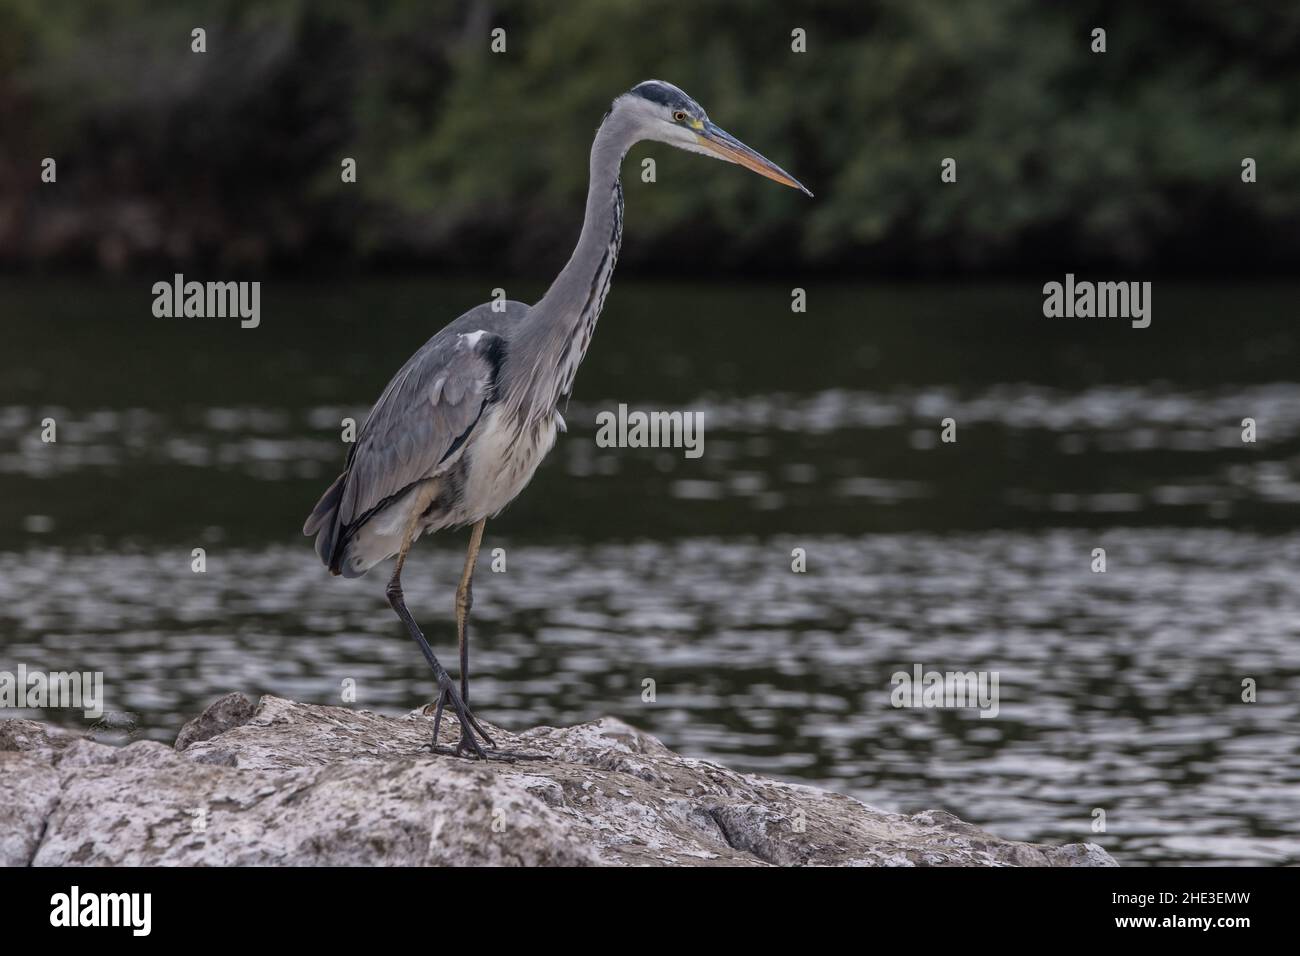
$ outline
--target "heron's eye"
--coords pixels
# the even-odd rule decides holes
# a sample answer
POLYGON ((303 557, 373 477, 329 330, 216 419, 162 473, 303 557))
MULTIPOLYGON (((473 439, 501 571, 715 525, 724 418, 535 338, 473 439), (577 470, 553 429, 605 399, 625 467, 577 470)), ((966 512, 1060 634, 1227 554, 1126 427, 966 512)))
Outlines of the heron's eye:
POLYGON ((688 115, 683 111, 677 110, 673 112, 672 117, 675 122, 684 122, 688 115))

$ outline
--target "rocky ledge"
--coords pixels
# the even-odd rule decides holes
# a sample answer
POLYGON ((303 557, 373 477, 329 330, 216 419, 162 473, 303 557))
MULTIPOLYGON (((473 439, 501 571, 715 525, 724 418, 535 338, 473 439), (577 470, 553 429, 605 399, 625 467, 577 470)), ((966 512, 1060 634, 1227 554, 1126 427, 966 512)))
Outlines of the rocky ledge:
MULTIPOLYGON (((26 719, 0 721, 0 865, 773 865, 1114 866, 1114 860, 1096 844, 1045 846, 1003 840, 939 810, 904 816, 875 809, 845 795, 746 774, 675 754, 655 739, 611 717, 565 729, 537 728, 518 734, 490 727, 498 747, 546 759, 484 763, 433 754, 427 748, 433 721, 424 710, 399 719, 342 707, 303 704, 268 696, 255 706, 232 693, 184 727, 174 749, 151 741, 113 747, 26 719)), ((459 735, 453 718, 442 730, 448 744, 459 735)))

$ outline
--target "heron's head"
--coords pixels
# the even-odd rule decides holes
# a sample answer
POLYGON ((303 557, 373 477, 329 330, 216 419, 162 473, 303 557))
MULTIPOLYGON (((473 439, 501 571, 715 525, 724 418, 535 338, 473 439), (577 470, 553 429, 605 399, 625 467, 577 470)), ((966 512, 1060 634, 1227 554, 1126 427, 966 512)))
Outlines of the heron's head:
POLYGON ((701 106, 678 87, 660 80, 649 80, 639 84, 614 102, 613 111, 634 125, 638 138, 662 142, 681 149, 707 155, 741 165, 768 178, 801 191, 811 197, 810 191, 782 169, 714 124, 701 106))

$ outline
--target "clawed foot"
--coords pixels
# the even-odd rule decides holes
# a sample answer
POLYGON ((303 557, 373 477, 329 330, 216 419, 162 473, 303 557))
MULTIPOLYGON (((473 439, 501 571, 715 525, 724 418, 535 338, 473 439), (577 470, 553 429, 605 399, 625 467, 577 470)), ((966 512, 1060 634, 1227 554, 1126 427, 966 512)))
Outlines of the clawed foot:
POLYGON ((476 759, 495 760, 507 763, 532 760, 550 760, 549 755, 478 748, 476 752, 470 750, 470 746, 463 737, 455 748, 431 743, 429 747, 432 753, 448 756, 476 759))
POLYGON ((475 730, 491 748, 495 748, 494 742, 474 717, 451 682, 447 680, 441 684, 435 715, 432 748, 436 752, 448 752, 457 757, 467 755, 481 759, 487 759, 487 754, 475 735, 475 730), (445 708, 449 703, 456 714, 461 730, 461 737, 453 751, 449 748, 441 748, 438 742, 441 722, 445 708))
POLYGON ((432 752, 443 755, 473 759, 492 759, 508 762, 549 759, 545 754, 529 754, 498 750, 493 741, 465 704, 454 686, 449 682, 442 686, 435 713, 433 738, 429 746, 432 752), (461 736, 454 748, 439 744, 439 732, 444 709, 449 704, 456 715, 461 731, 461 736), (479 743, 478 736, 488 745, 486 749, 479 743))

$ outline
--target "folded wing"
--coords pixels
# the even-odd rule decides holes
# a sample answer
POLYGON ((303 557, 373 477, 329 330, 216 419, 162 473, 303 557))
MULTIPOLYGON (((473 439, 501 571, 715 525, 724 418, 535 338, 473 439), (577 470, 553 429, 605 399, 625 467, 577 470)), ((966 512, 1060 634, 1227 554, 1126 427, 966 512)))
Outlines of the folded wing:
POLYGON ((324 562, 337 572, 338 559, 350 536, 373 515, 417 483, 436 476, 453 464, 493 396, 506 345, 501 335, 483 329, 458 333, 452 326, 430 339, 396 374, 366 418, 350 451, 345 471, 326 492, 304 525, 304 535, 317 534, 316 551, 324 562))

